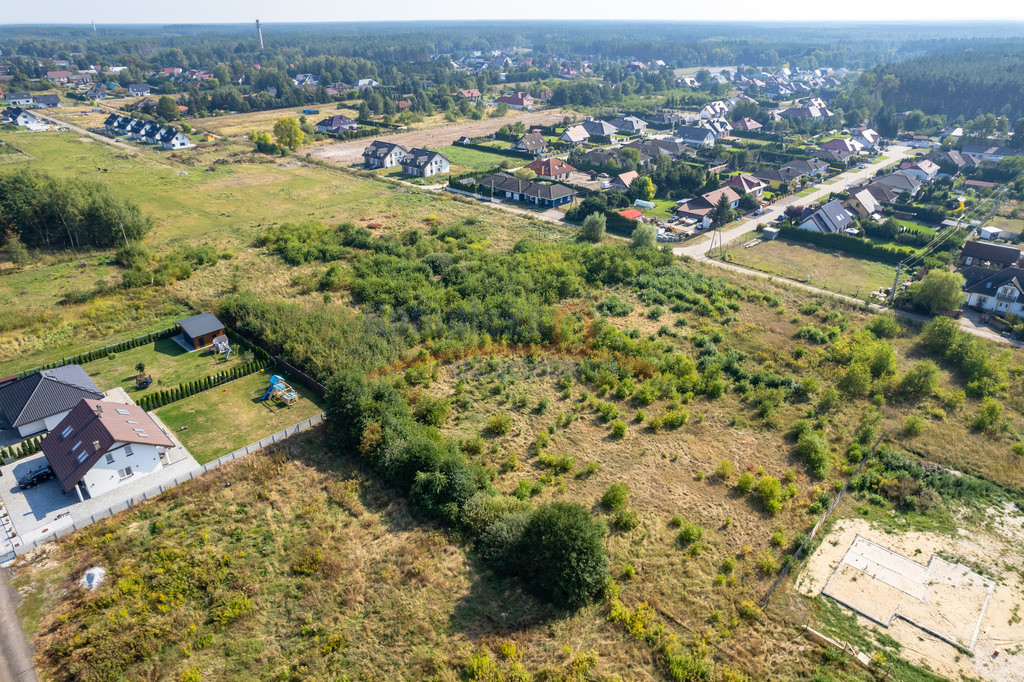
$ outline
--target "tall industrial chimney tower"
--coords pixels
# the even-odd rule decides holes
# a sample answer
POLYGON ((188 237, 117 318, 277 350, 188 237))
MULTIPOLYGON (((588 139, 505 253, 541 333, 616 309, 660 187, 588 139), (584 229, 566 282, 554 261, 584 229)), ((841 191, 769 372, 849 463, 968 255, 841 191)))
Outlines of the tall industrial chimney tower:
POLYGON ((263 38, 262 36, 261 23, 258 18, 256 21, 256 26, 259 43, 259 49, 262 51, 264 48, 263 38))

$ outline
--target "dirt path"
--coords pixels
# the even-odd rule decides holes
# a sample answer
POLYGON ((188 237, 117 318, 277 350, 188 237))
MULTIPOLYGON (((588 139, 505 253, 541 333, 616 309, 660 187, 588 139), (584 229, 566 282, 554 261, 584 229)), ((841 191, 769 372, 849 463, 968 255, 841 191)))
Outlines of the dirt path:
POLYGON ((67 127, 81 134, 97 140, 115 147, 121 148, 135 154, 138 150, 129 145, 99 134, 90 131, 67 121, 55 118, 43 113, 39 110, 33 110, 32 114, 54 125, 67 127))
MULTIPOLYGON (((534 112, 510 111, 506 117, 465 122, 434 128, 382 135, 382 139, 402 145, 406 147, 434 148, 447 146, 462 136, 480 137, 494 132, 503 125, 521 121, 528 125, 547 125, 561 121, 569 112, 559 109, 534 112)), ((311 153, 314 158, 344 165, 362 162, 362 152, 372 140, 368 137, 356 140, 332 143, 311 149, 311 153)))
POLYGON ((27 643, 21 630, 19 621, 15 613, 14 599, 18 597, 6 583, 7 574, 5 570, 0 576, 0 682, 25 682, 37 680, 33 663, 32 652, 27 643))

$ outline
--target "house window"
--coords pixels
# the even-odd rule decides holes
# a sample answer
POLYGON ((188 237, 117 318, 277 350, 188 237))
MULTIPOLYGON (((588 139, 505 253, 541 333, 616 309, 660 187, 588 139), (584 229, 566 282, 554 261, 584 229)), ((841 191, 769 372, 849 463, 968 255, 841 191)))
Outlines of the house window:
POLYGON ((120 480, 124 480, 133 476, 133 472, 130 466, 118 471, 118 475, 120 480))
POLYGON ((122 409, 119 408, 115 410, 118 414, 125 415, 129 415, 130 413, 129 411, 122 409))
POLYGON ((130 456, 134 453, 133 452, 131 445, 126 445, 124 449, 126 456, 130 456))
POLYGON ((62 431, 61 435, 62 439, 66 439, 72 432, 73 431, 73 427, 72 426, 68 426, 62 431))
POLYGON ((105 460, 107 464, 113 464, 114 462, 114 458, 113 454, 108 452, 105 456, 105 460))
POLYGON ((83 450, 83 451, 78 454, 76 458, 76 459, 78 463, 82 463, 86 460, 88 456, 87 452, 83 450))

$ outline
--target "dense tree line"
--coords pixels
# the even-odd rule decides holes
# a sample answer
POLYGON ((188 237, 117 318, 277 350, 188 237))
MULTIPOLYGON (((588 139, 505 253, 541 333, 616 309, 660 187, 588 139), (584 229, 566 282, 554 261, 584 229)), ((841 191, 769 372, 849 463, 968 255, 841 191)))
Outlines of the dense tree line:
POLYGON ((134 202, 121 198, 108 185, 76 178, 59 178, 28 170, 22 170, 0 175, 0 239, 5 241, 13 235, 29 246, 51 248, 77 248, 88 247, 107 248, 141 239, 152 227, 152 219, 143 214, 134 202))

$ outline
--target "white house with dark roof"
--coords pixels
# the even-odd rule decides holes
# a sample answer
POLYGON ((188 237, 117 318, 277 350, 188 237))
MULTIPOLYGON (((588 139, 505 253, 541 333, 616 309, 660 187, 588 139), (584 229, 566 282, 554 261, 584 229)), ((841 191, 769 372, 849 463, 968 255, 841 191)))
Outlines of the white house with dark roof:
POLYGON ((526 133, 510 147, 514 150, 527 152, 535 156, 539 156, 547 149, 548 144, 545 138, 539 133, 526 133))
POLYGON ((599 119, 590 119, 581 124, 590 136, 599 136, 610 137, 619 131, 614 125, 599 119))
POLYGON ((805 210, 798 225, 799 229, 824 233, 842 234, 847 232, 853 219, 851 214, 845 210, 839 200, 833 200, 816 209, 809 207, 805 210))
POLYGON ((402 161, 409 152, 404 146, 394 143, 381 140, 374 140, 371 144, 364 149, 363 156, 366 167, 370 169, 378 169, 395 167, 401 165, 402 161))
POLYGON ((315 129, 318 132, 333 134, 339 134, 345 132, 358 130, 358 126, 357 122, 348 116, 338 114, 325 118, 316 124, 315 129))
POLYGON ((150 93, 150 86, 147 84, 130 84, 128 88, 129 96, 136 97, 148 96, 150 93))
POLYGON ((450 163, 447 157, 440 152, 418 148, 412 148, 401 161, 402 173, 408 175, 425 178, 440 174, 448 173, 450 169, 450 163))
POLYGON ((66 365, 61 367, 42 370, 12 382, 0 386, 0 429, 14 429, 21 438, 54 428, 82 398, 101 399, 103 394, 80 365, 66 365))
POLYGON ((1024 270, 1016 267, 1009 267, 998 271, 993 271, 992 275, 968 287, 964 291, 968 296, 966 306, 994 311, 1001 315, 1011 313, 1024 317, 1024 270))
POLYGON ((0 114, 0 118, 20 127, 25 127, 31 130, 37 130, 46 127, 46 122, 37 117, 30 112, 19 107, 8 107, 0 114))
POLYGON ((38 109, 57 108, 61 108, 61 101, 59 95, 55 94, 43 94, 39 95, 33 96, 33 107, 38 109))
POLYGON ((691 126, 679 126, 676 130, 677 139, 675 141, 698 147, 710 147, 714 146, 716 138, 714 131, 707 128, 691 126))
POLYGON ((25 92, 18 93, 7 93, 4 95, 7 105, 14 107, 22 107, 31 106, 33 102, 31 93, 25 92))

